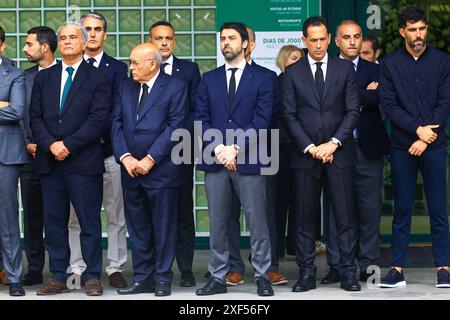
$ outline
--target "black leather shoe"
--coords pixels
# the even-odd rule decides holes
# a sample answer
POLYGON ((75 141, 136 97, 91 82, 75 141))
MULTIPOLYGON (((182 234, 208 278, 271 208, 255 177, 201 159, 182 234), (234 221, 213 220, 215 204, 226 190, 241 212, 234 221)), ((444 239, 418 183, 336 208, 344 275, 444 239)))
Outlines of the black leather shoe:
POLYGON ((192 287, 196 286, 196 283, 195 278, 192 272, 188 273, 183 273, 181 274, 180 285, 182 287, 192 287))
POLYGON ((321 284, 332 284, 339 283, 341 279, 340 280, 340 276, 338 268, 334 267, 330 267, 328 274, 321 280, 321 284))
POLYGON ((25 274, 21 283, 22 286, 31 286, 44 283, 43 282, 43 277, 42 275, 43 274, 27 272, 29 273, 25 274))
POLYGON ((340 287, 346 291, 361 291, 361 287, 357 279, 356 274, 357 273, 351 272, 350 272, 343 275, 341 275, 341 283, 340 287))
POLYGON ((160 297, 167 296, 171 295, 171 284, 163 282, 159 283, 160 284, 155 285, 155 296, 160 297))
POLYGON ((359 281, 362 282, 367 282, 369 278, 372 274, 367 274, 367 271, 361 271, 360 274, 359 281))
POLYGON ((206 279, 210 279, 211 278, 211 274, 208 270, 204 275, 205 280, 206 279))
POLYGON ((307 274, 309 273, 301 273, 299 278, 295 285, 293 286, 292 291, 293 292, 305 292, 314 289, 316 289, 316 275, 313 273, 307 274))
POLYGON ((266 297, 269 296, 273 296, 274 294, 274 292, 272 288, 268 279, 262 278, 258 278, 256 281, 257 288, 257 292, 258 296, 266 297))
POLYGON ((25 296, 25 291, 21 285, 20 283, 10 283, 9 286, 9 295, 12 296, 25 296))
POLYGON ((210 279, 203 288, 197 289, 196 292, 197 295, 202 296, 210 295, 227 293, 227 289, 226 285, 213 278, 210 278, 210 279))
POLYGON ((144 281, 142 282, 135 282, 130 286, 126 288, 121 288, 116 291, 120 295, 138 294, 143 293, 154 293, 155 291, 155 284, 149 281, 144 281))

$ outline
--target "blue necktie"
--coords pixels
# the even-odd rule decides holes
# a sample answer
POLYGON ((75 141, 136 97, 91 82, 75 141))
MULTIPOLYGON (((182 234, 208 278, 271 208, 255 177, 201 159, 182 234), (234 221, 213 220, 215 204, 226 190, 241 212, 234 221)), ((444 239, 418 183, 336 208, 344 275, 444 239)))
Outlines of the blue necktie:
POLYGON ((69 75, 67 79, 63 89, 63 93, 59 110, 59 113, 63 113, 62 112, 64 105, 66 99, 72 83, 72 77, 74 70, 74 68, 72 67, 67 67, 66 70, 67 71, 69 75))

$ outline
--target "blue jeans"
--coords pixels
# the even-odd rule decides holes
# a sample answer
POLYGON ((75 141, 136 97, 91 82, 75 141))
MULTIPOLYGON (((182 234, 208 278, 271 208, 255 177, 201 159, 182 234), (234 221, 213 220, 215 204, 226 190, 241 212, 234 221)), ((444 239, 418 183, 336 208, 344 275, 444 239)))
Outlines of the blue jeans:
POLYGON ((392 227, 392 265, 398 267, 405 267, 406 261, 406 256, 409 243, 411 223, 416 185, 417 175, 419 169, 423 178, 425 195, 426 195, 428 213, 430 217, 431 232, 434 260, 436 267, 448 266, 449 242, 449 228, 446 201, 447 203, 446 190, 446 168, 447 152, 446 148, 442 148, 435 150, 427 150, 419 157, 410 155, 407 150, 392 148, 391 153, 392 179, 394 191, 395 210, 392 227))

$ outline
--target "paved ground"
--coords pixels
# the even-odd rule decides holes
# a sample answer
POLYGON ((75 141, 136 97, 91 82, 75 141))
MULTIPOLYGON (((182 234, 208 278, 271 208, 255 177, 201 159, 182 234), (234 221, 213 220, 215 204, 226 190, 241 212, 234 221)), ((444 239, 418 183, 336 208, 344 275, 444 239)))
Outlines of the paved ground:
MULTIPOLYGON (((318 284, 317 289, 306 293, 291 293, 291 288, 296 281, 297 271, 294 258, 289 256, 281 262, 281 270, 287 275, 289 282, 288 286, 274 287, 276 296, 262 299, 256 295, 256 287, 251 278, 250 272, 247 272, 244 285, 228 288, 228 294, 212 296, 205 298, 195 296, 195 288, 179 288, 179 275, 175 266, 175 277, 172 289, 172 295, 168 297, 158 298, 151 294, 143 294, 128 296, 119 296, 113 288, 109 287, 107 279, 104 274, 102 281, 105 291, 103 296, 94 298, 86 296, 83 290, 75 290, 70 293, 44 297, 35 295, 35 291, 38 286, 26 288, 27 296, 19 298, 11 298, 8 294, 8 287, 0 287, 0 300, 63 300, 169 300, 194 300, 198 302, 209 300, 218 300, 222 301, 235 300, 257 300, 261 301, 268 300, 395 300, 450 300, 450 289, 435 289, 435 271, 431 268, 411 268, 405 271, 406 280, 408 284, 405 288, 393 289, 370 289, 364 283, 361 292, 355 293, 350 293, 340 289, 338 284, 326 286, 318 284)), ((197 287, 204 285, 206 281, 203 277, 206 270, 209 251, 196 251, 195 256, 194 272, 197 280, 197 287)), ((318 279, 325 275, 327 268, 324 255, 317 258, 318 270, 318 279)), ((131 265, 129 260, 126 267, 125 276, 130 282, 131 276, 131 265)), ((243 256, 247 257, 248 251, 243 250, 243 256)), ((49 277, 49 273, 47 268, 45 277, 49 277)), ((247 264, 248 270, 252 269, 247 264)), ((381 273, 385 274, 385 268, 381 273)))

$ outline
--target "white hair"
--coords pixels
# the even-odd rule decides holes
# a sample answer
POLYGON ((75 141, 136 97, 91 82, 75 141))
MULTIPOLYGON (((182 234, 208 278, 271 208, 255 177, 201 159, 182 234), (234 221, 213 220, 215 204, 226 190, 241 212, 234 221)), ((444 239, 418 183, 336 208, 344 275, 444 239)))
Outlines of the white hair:
POLYGON ((88 34, 86 29, 78 22, 70 21, 72 22, 68 22, 64 23, 61 27, 59 27, 57 31, 58 41, 59 43, 60 33, 61 31, 64 27, 69 26, 74 26, 80 29, 82 34, 82 38, 83 42, 87 42, 88 40, 88 34))

